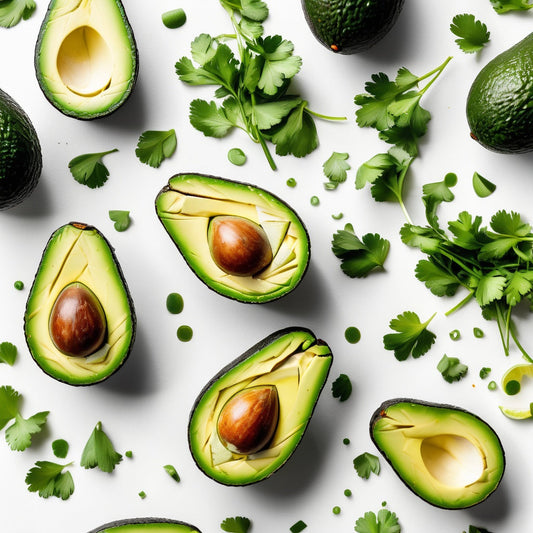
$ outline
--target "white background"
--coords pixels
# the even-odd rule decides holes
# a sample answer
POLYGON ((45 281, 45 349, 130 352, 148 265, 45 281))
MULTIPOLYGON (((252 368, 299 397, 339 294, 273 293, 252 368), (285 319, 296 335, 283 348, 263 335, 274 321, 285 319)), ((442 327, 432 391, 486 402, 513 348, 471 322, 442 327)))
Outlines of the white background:
MULTIPOLYGON (((488 152, 469 138, 464 108, 469 86, 484 63, 530 33, 533 14, 497 16, 488 0, 407 0, 399 21, 387 37, 367 53, 350 56, 335 55, 316 42, 305 22, 299 1, 270 0, 266 35, 278 33, 292 41, 304 64, 292 89, 301 93, 319 113, 348 116, 346 123, 316 122, 321 146, 305 159, 275 157, 280 170, 271 172, 259 148, 240 131, 222 140, 206 138, 188 123, 188 103, 195 97, 212 98, 212 88, 186 87, 173 71, 176 60, 189 53, 189 44, 198 33, 218 34, 230 31, 229 19, 216 0, 124 1, 137 42, 141 62, 138 83, 130 100, 112 116, 88 123, 65 117, 48 103, 38 87, 33 68, 34 45, 47 4, 42 0, 31 19, 0 33, 0 87, 18 101, 33 121, 41 141, 44 163, 41 181, 32 196, 19 207, 0 213, 0 340, 16 343, 20 354, 14 367, 0 366, 0 384, 10 384, 24 396, 23 415, 50 410, 47 429, 26 452, 12 452, 0 438, 0 532, 84 533, 112 519, 156 515, 190 522, 205 533, 219 531, 219 524, 227 516, 244 515, 253 521, 253 533, 284 532, 300 518, 308 524, 307 532, 352 532, 355 520, 369 510, 377 512, 383 501, 397 514, 406 533, 459 533, 474 524, 498 533, 529 530, 532 480, 531 423, 507 420, 498 410, 498 404, 529 406, 531 388, 513 399, 488 390, 477 374, 482 366, 493 367, 491 378, 498 381, 506 368, 523 360, 514 348, 509 358, 504 357, 495 323, 484 322, 475 303, 448 318, 443 314, 465 295, 439 299, 414 278, 414 267, 422 254, 401 244, 398 232, 404 220, 398 204, 375 204, 368 189, 354 190, 355 169, 373 155, 388 148, 373 131, 356 126, 354 98, 375 71, 394 75, 401 65, 422 76, 452 54, 454 58, 421 103, 433 114, 419 157, 411 167, 405 203, 416 223, 424 224, 421 196, 422 183, 441 180, 447 171, 457 172, 456 201, 441 208, 441 220, 451 220, 463 209, 488 217, 499 209, 516 210, 532 221, 532 155, 506 156, 488 152), (197 469, 188 451, 186 431, 190 408, 205 383, 222 367, 265 336, 285 326, 306 326, 330 344, 335 357, 331 373, 303 441, 288 463, 269 479, 247 488, 220 486, 197 469), (292 294, 275 303, 251 306, 229 300, 205 288, 186 265, 155 215, 154 198, 172 174, 185 171, 202 172, 253 183, 280 195, 302 216, 312 240, 312 260, 304 281, 292 294), (114 245, 135 303, 138 323, 136 344, 125 366, 105 383, 88 387, 72 387, 53 380, 38 369, 26 348, 23 330, 24 305, 44 246, 54 229, 73 220, 96 225, 114 245), (507 467, 501 487, 488 501, 469 510, 449 511, 434 508, 410 492, 382 458, 382 474, 362 481, 352 467, 353 457, 365 451, 377 453, 367 433, 370 416, 382 401, 399 396, 455 404, 479 414, 497 430, 506 451, 507 467), (359 236, 375 231, 392 241, 385 271, 361 280, 346 278, 330 249, 332 234, 350 221, 359 236), (437 334, 437 342, 425 357, 400 363, 381 344, 391 318, 408 309, 425 319, 438 310, 430 328, 437 334), (37 460, 55 460, 50 443, 58 437, 69 441, 75 491, 68 501, 41 498, 27 490, 23 478, 37 460), (133 450, 133 459, 125 458, 112 474, 83 469, 78 463, 84 445, 99 420, 119 451, 133 450), (157 170, 140 163, 133 150, 143 130, 176 128, 178 151, 157 170), (478 56, 461 53, 449 29, 453 15, 467 11, 484 21, 491 32, 491 42, 478 56), (104 159, 111 175, 104 187, 93 191, 72 180, 67 163, 78 154, 119 148, 104 159), (322 165, 333 151, 350 153, 349 179, 335 191, 324 191, 322 165), (468 376, 459 383, 447 384, 435 368, 442 355, 457 356, 470 367, 468 376), (350 399, 342 404, 331 396, 331 383, 341 372, 349 375, 355 388, 350 399), (474 194, 470 180, 475 170, 498 185, 495 194, 482 201, 474 194), (162 26, 160 14, 177 6, 186 9, 186 25, 173 31, 162 26), (129 209, 134 223, 125 233, 117 233, 108 217, 109 209, 129 209), (186 305, 181 315, 169 315, 164 299, 173 290, 182 294, 186 305), (226 159, 227 150, 238 145, 249 155, 244 167, 235 167, 226 159), (344 340, 344 328, 354 325, 362 331, 361 342, 352 346, 344 340), (195 335, 189 343, 178 342, 175 331, 182 323, 192 326, 195 335), (172 462, 183 480, 177 485, 161 467, 172 462), (456 328, 463 333, 460 341, 452 342, 447 333, 456 328), (472 327, 482 327, 485 338, 473 339, 472 327), (18 278, 26 284, 22 293, 12 287, 18 278), (284 182, 293 176, 299 185, 292 190, 284 182), (313 194, 322 200, 318 207, 309 204, 313 194), (338 517, 330 511, 337 504, 343 509, 338 517), (342 494, 347 487, 354 493, 350 499, 342 494), (343 211, 341 222, 330 217, 343 211)), ((533 352, 532 318, 523 313, 517 319, 522 342, 533 352)))

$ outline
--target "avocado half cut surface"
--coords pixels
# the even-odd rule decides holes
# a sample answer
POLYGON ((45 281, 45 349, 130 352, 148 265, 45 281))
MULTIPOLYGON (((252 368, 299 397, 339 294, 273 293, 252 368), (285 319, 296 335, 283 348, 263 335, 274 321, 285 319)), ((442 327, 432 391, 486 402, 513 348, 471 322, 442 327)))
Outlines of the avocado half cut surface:
POLYGON ((34 62, 38 82, 46 98, 60 111, 66 115, 80 119, 90 119, 102 117, 111 113, 123 104, 133 90, 138 72, 138 55, 134 35, 120 0, 51 0, 37 39, 34 62))
POLYGON ((308 266, 310 257, 310 244, 307 232, 300 218, 286 203, 274 195, 255 186, 212 176, 190 173, 174 175, 156 197, 156 212, 165 229, 192 270, 208 287, 222 295, 242 302, 262 303, 274 300, 287 294, 299 284, 308 266), (219 261, 221 255, 227 262, 219 261), (222 248, 225 253, 218 253, 222 248))
POLYGON ((40 143, 35 129, 28 116, 16 102, 4 91, 0 90, 0 210, 7 209, 19 204, 31 194, 37 185, 41 174, 42 166, 42 159, 40 143))
MULTIPOLYGON (((209 478, 226 485, 245 485, 264 480, 281 467, 290 457, 301 440, 310 420, 331 366, 333 357, 329 346, 316 338, 312 332, 304 328, 286 328, 272 334, 261 341, 220 371, 207 385, 198 396, 191 413, 188 432, 190 450, 197 465, 209 478), (220 421, 225 418, 224 413, 235 399, 257 391, 271 392, 275 389, 277 399, 276 419, 272 419, 272 396, 267 396, 268 402, 250 400, 249 409, 239 408, 233 410, 235 415, 233 430, 221 426, 220 421), (273 432, 262 449, 241 449, 241 453, 234 451, 234 444, 247 442, 247 436, 253 433, 256 423, 266 421, 273 432), (230 439, 232 446, 228 446, 220 434, 230 439), (264 405, 264 416, 256 411, 264 405)), ((259 440, 268 432, 261 429, 257 432, 259 440)))
POLYGON ((94 227, 79 223, 69 223, 56 230, 50 238, 44 251, 27 301, 25 315, 25 334, 28 347, 33 358, 42 370, 57 380, 73 385, 88 385, 102 381, 119 369, 129 354, 135 338, 136 319, 133 303, 120 267, 112 248, 103 235, 94 227))
POLYGON ((373 414, 370 424, 370 434, 373 441, 403 482, 417 495, 432 505, 447 509, 460 509, 470 507, 484 501, 498 486, 505 470, 505 454, 498 436, 491 427, 476 415, 454 406, 426 402, 410 399, 393 399, 382 404, 373 414))
POLYGON ((199 529, 192 525, 181 521, 159 518, 139 518, 119 520, 107 523, 90 531, 89 533, 202 533, 199 529))

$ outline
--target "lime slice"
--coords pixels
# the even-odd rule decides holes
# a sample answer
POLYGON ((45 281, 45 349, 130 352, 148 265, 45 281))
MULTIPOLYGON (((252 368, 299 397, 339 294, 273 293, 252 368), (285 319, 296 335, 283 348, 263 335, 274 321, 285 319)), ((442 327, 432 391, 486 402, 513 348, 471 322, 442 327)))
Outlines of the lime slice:
POLYGON ((502 413, 509 418, 517 420, 521 420, 531 418, 533 417, 532 409, 533 405, 532 403, 528 409, 517 409, 500 406, 499 407, 502 413))
POLYGON ((533 379, 533 363, 527 363, 525 364, 518 364, 508 369, 502 377, 502 388, 507 394, 512 395, 516 394, 519 392, 522 379, 525 375, 533 379))

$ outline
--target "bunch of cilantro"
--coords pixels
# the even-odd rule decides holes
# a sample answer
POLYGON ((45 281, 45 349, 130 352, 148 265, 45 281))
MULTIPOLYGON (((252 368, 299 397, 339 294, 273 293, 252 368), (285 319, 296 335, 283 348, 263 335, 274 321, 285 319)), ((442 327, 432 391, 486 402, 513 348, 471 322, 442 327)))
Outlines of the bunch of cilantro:
POLYGON ((294 44, 278 35, 263 37, 264 29, 262 25, 268 15, 268 6, 260 0, 219 0, 229 15, 235 33, 213 37, 205 33, 198 36, 191 44, 191 58, 183 57, 176 63, 176 72, 183 82, 194 86, 209 85, 217 86, 214 96, 222 102, 194 99, 190 105, 190 123, 207 137, 225 137, 235 127, 247 132, 252 141, 260 144, 271 168, 275 171, 276 165, 266 142, 274 143, 276 154, 302 157, 313 151, 318 145, 318 138, 313 116, 330 119, 337 119, 316 114, 308 108, 308 102, 297 95, 287 93, 292 79, 301 69, 302 59, 294 54, 294 44), (227 43, 233 42, 237 50, 237 56, 227 43))

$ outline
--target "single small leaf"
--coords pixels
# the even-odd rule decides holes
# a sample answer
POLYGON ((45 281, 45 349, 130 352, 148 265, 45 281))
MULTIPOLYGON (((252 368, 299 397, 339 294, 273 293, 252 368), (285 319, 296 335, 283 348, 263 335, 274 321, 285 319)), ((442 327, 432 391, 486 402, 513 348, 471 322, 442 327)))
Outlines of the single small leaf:
POLYGON ((96 425, 83 450, 80 465, 87 469, 98 467, 101 470, 105 472, 112 472, 117 464, 122 461, 122 455, 116 452, 107 434, 103 431, 101 422, 98 422, 96 425))
POLYGON ((233 148, 228 151, 228 160, 232 163, 237 166, 240 166, 244 165, 247 159, 246 154, 239 148, 233 148))
POLYGON ((131 221, 129 211, 119 210, 109 210, 109 218, 115 222, 114 227, 116 231, 121 232, 125 231, 130 225, 131 221))
POLYGON ((139 139, 135 152, 140 161, 154 168, 158 168, 164 159, 171 157, 175 151, 177 146, 177 140, 174 128, 167 131, 151 130, 143 132, 139 139))
POLYGON ((107 155, 118 151, 118 149, 114 149, 104 152, 83 154, 74 158, 70 161, 68 166, 72 175, 76 181, 91 188, 97 188, 103 186, 107 180, 109 175, 109 171, 102 161, 102 158, 107 155))
POLYGON ((181 481, 180 480, 180 477, 176 470, 174 466, 170 464, 168 464, 163 467, 168 474, 173 479, 177 482, 181 481))
POLYGON ((379 476, 380 470, 380 465, 379 458, 376 456, 367 452, 364 452, 358 456, 353 460, 353 464, 359 476, 364 479, 369 479, 371 472, 379 476))
POLYGON ((179 8, 172 10, 162 13, 162 22, 167 28, 174 29, 178 28, 184 25, 186 21, 186 14, 182 8, 179 8))
POLYGON ((240 516, 234 517, 229 517, 223 520, 220 526, 221 529, 229 533, 247 533, 251 525, 251 522, 248 518, 240 516))
POLYGON ((454 16, 450 28, 452 33, 460 38, 455 41, 464 53, 472 53, 480 51, 490 39, 490 34, 485 24, 475 19, 474 15, 465 13, 454 16))
POLYGON ((460 362, 458 358, 453 357, 449 357, 444 355, 439 362, 437 366, 437 370, 441 373, 443 378, 449 383, 453 383, 454 381, 458 381, 464 377, 468 371, 468 367, 460 362))
POLYGON ((334 398, 338 398, 340 402, 346 401, 350 396, 352 392, 352 384, 349 378, 346 374, 340 374, 336 380, 332 384, 332 394, 334 398))
POLYGON ((481 198, 487 197, 493 193, 497 186, 476 172, 474 172, 473 177, 473 187, 476 194, 481 198))
POLYGON ((0 363, 2 362, 12 366, 14 365, 17 355, 17 347, 8 341, 0 343, 0 363))
POLYGON ((63 439, 57 439, 52 442, 52 448, 54 455, 58 458, 64 458, 68 455, 69 445, 67 441, 63 439))

